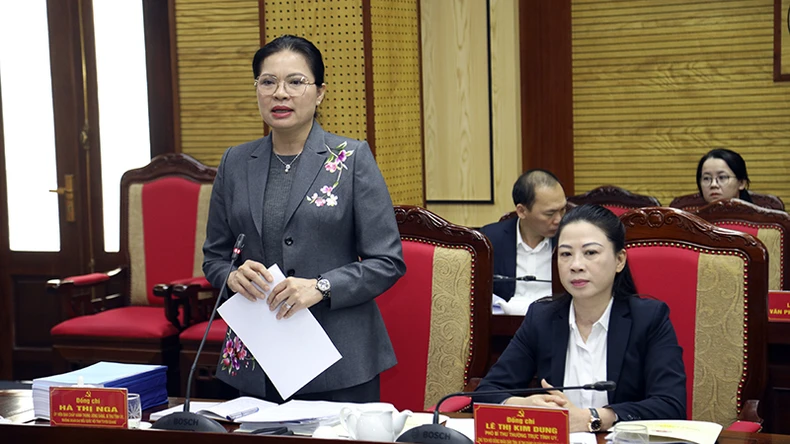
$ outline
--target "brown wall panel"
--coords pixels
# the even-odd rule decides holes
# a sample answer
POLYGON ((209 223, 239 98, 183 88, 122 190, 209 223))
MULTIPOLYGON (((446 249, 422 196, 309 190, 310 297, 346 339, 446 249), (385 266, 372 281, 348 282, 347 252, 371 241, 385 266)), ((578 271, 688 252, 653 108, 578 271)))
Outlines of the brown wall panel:
POLYGON ((520 68, 522 95, 522 145, 523 169, 542 168, 552 171, 561 181, 568 195, 574 194, 573 103, 572 84, 571 31, 571 0, 525 0, 520 3, 519 21, 521 53, 520 68))
POLYGON ((214 166, 218 165, 221 155, 228 147, 261 137, 263 133, 263 125, 258 111, 251 62, 260 42, 258 21, 259 15, 257 0, 227 0, 222 2, 201 0, 175 0, 175 25, 178 83, 180 135, 181 151, 194 157, 203 163, 214 166))
POLYGON ((696 191, 695 176, 697 162, 704 153, 716 146, 737 150, 746 159, 753 190, 778 195, 787 202, 790 198, 790 183, 786 179, 790 157, 790 82, 773 82, 774 0, 742 0, 729 2, 658 0, 633 0, 614 2, 603 0, 573 0, 573 51, 574 161, 577 190, 583 192, 604 184, 619 185, 633 192, 653 195, 666 205, 676 196, 696 191))
POLYGON ((373 121, 377 163, 386 181, 394 203, 424 206, 425 180, 423 161, 423 137, 421 95, 419 23, 419 5, 417 0, 369 0, 371 38, 365 40, 370 43, 372 88, 368 89, 368 109, 373 121))

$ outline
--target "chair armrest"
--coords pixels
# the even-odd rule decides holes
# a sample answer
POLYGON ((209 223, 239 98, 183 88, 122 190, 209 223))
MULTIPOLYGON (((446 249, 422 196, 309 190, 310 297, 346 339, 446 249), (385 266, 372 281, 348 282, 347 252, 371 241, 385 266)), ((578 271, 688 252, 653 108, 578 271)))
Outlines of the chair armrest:
POLYGON ((107 294, 107 284, 124 278, 126 269, 122 268, 118 268, 105 272, 100 272, 74 276, 61 279, 53 279, 46 282, 46 291, 60 298, 63 317, 67 319, 77 316, 90 314, 123 305, 124 301, 121 293, 107 294))
POLYGON ((207 320, 210 315, 218 296, 219 290, 215 288, 203 277, 174 281, 172 285, 171 298, 176 307, 183 307, 183 312, 182 329, 186 328, 195 323, 207 320))
POLYGON ((472 377, 474 378, 470 378, 468 382, 464 388, 464 391, 468 392, 476 390, 476 389, 482 380, 482 378, 478 377, 472 377))
POLYGON ((753 400, 746 400, 740 413, 738 416, 738 422, 749 422, 756 423, 761 425, 763 423, 763 419, 758 415, 759 400, 751 399, 753 400))
MULTIPOLYGON (((440 413, 453 412, 463 412, 467 411, 471 408, 472 402, 472 398, 464 396, 459 396, 450 398, 443 402, 440 409, 440 413)), ((431 406, 430 411, 435 410, 435 406, 431 406)))
MULTIPOLYGON (((472 403, 472 398, 464 396, 457 396, 448 399, 442 403, 440 412, 461 412, 470 411, 472 403)), ((469 379, 463 390, 465 392, 470 392, 474 391, 483 378, 475 377, 469 379)), ((435 410, 435 404, 429 408, 429 412, 435 410)))
POLYGON ((763 419, 758 415, 757 411, 759 404, 759 400, 747 400, 744 405, 737 419, 733 424, 726 428, 727 431, 742 432, 754 433, 759 432, 762 428, 763 419))

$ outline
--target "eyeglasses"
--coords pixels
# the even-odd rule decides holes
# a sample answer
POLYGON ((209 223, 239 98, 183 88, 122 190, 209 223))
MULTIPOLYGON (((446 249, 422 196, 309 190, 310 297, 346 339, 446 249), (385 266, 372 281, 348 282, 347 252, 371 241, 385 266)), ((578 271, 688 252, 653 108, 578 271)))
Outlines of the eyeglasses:
POLYGON ((722 174, 715 177, 709 176, 703 176, 701 179, 701 184, 707 187, 711 186, 714 180, 721 186, 725 186, 729 181, 733 177, 725 174, 722 174))
POLYGON ((280 84, 282 82, 285 93, 292 97, 298 97, 304 95, 308 85, 315 85, 315 82, 309 82, 304 76, 298 75, 292 75, 287 77, 281 82, 276 76, 270 75, 262 75, 257 79, 255 80, 254 84, 261 93, 265 95, 273 95, 277 90, 280 84))

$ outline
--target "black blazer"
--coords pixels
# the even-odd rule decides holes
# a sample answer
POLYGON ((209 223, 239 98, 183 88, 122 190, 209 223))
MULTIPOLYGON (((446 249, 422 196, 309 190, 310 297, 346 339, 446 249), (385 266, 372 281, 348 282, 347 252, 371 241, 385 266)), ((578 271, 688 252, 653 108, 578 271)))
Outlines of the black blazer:
MULTIPOLYGON (((678 343, 674 329, 669 319, 669 307, 661 301, 634 297, 616 298, 612 306, 607 337, 607 379, 617 383, 616 390, 608 392, 609 407, 613 409, 621 420, 686 419, 686 378, 682 358, 682 350, 678 343)), ((567 296, 554 301, 541 301, 531 304, 522 324, 504 352, 476 389, 486 390, 526 388, 535 376, 555 386, 562 386, 564 381, 565 363, 570 331, 568 321, 571 298, 567 296)), ((511 395, 474 396, 476 402, 501 403, 511 395)))
MULTIPOLYGON (((493 273, 510 277, 515 277, 516 271, 516 234, 518 217, 514 217, 509 219, 481 227, 480 231, 488 237, 493 247, 493 256, 494 260, 493 273)), ((512 298, 515 292, 515 281, 494 281, 493 288, 494 294, 508 301, 512 298)))

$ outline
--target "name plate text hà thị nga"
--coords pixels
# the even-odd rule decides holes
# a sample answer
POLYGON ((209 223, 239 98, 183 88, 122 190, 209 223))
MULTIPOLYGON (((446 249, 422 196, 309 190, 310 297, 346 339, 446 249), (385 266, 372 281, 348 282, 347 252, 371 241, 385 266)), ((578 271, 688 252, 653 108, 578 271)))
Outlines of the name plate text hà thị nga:
POLYGON ((128 428, 128 415, 127 392, 125 388, 66 387, 65 387, 50 387, 50 424, 54 426, 60 425, 120 428, 128 428))

